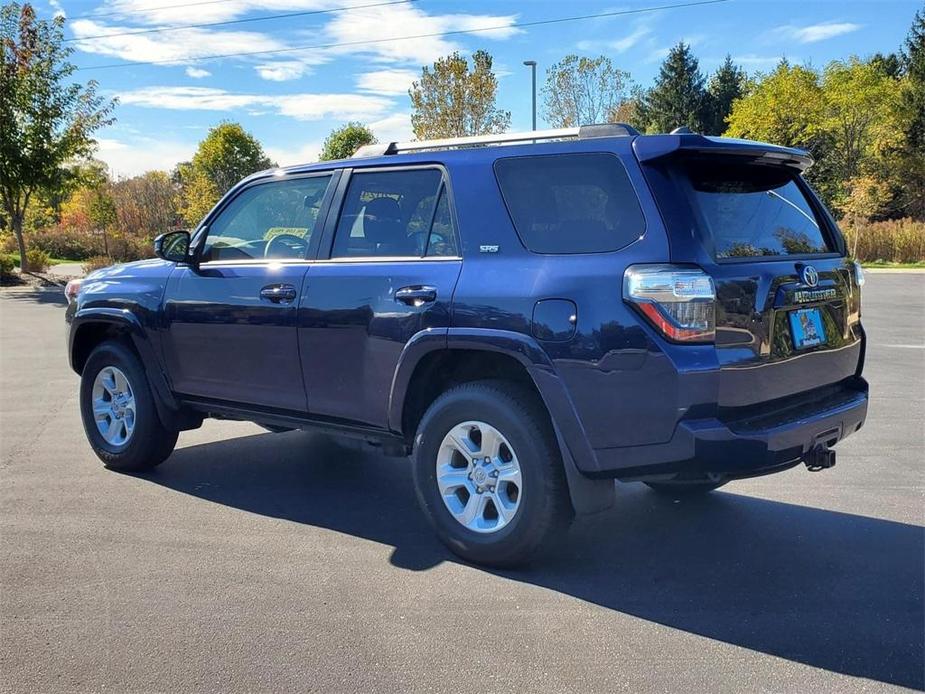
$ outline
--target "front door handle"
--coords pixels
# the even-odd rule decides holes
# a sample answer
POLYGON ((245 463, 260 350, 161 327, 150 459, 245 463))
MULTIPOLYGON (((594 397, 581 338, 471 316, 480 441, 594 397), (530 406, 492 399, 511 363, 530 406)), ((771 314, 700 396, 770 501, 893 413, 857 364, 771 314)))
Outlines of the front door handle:
POLYGON ((260 291, 260 298, 275 304, 288 304, 293 302, 297 296, 297 292, 294 286, 286 284, 274 284, 263 287, 260 291))
POLYGON ((410 286, 396 290, 394 296, 396 301, 412 306, 421 306, 427 303, 433 303, 437 297, 437 291, 435 287, 429 286, 410 286))

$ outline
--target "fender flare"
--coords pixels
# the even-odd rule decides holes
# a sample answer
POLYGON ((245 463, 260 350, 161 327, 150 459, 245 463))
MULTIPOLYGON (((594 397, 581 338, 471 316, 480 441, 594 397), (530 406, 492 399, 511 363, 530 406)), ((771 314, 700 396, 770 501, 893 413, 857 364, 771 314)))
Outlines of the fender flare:
POLYGON ((610 479, 593 479, 585 475, 576 461, 581 460, 588 461, 587 469, 594 470, 595 456, 565 385, 559 377, 549 356, 531 336, 511 331, 485 328, 431 328, 416 333, 404 348, 395 371, 390 394, 388 419, 390 429, 401 433, 404 402, 415 368, 426 355, 438 350, 470 350, 500 353, 515 359, 525 368, 544 404, 551 420, 559 447, 573 506, 577 514, 583 515, 605 510, 614 504, 614 481, 610 479))
POLYGON ((93 307, 77 310, 71 322, 68 341, 68 354, 71 367, 77 372, 76 351, 77 339, 83 326, 105 324, 119 327, 127 334, 140 358, 148 383, 153 393, 159 419, 166 427, 180 430, 194 428, 199 425, 188 417, 184 417, 180 407, 173 395, 156 351, 147 336, 145 329, 136 315, 130 309, 113 307, 93 307))

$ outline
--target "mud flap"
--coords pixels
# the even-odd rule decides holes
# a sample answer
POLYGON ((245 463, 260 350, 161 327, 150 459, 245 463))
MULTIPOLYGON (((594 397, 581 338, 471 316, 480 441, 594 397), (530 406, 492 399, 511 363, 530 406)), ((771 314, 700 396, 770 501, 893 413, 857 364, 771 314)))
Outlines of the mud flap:
POLYGON ((576 515, 588 515, 598 513, 613 507, 615 500, 615 480, 607 478, 601 479, 593 479, 586 476, 579 471, 571 454, 558 428, 554 426, 557 441, 559 448, 569 490, 570 499, 576 515))

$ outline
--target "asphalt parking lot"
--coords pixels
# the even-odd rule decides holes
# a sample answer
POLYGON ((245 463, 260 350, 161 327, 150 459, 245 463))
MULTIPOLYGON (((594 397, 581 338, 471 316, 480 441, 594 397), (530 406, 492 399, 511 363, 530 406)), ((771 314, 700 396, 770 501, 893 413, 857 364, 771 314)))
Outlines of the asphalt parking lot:
POLYGON ((349 451, 307 433, 268 434, 254 425, 213 421, 181 436, 177 452, 154 473, 136 477, 105 471, 85 442, 77 409, 77 379, 65 362, 62 300, 58 292, 3 290, 0 299, 0 691, 18 692, 509 691, 795 691, 836 692, 925 687, 923 581, 925 570, 925 274, 869 274, 862 311, 870 340, 866 374, 872 385, 871 411, 865 429, 839 446, 836 469, 814 474, 799 468, 771 477, 734 483, 704 500, 680 503, 663 500, 637 484, 620 486, 616 508, 572 527, 566 547, 549 561, 525 571, 496 572, 462 564, 439 546, 414 503, 407 462, 349 451))

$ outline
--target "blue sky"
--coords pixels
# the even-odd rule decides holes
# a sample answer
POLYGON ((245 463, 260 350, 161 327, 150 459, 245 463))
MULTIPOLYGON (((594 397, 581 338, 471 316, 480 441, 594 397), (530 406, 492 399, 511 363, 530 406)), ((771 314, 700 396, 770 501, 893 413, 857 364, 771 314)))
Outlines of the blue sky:
POLYGON ((96 79, 104 93, 119 97, 115 125, 99 133, 100 156, 117 175, 131 175, 155 168, 167 169, 190 156, 210 126, 225 118, 238 121, 261 140, 271 157, 282 165, 314 160, 328 131, 349 119, 370 123, 380 140, 410 139, 408 86, 423 65, 456 49, 466 54, 483 47, 492 53, 500 80, 499 105, 512 112, 512 130, 530 129, 530 75, 522 60, 537 60, 540 87, 547 67, 567 54, 607 55, 638 83, 649 85, 669 47, 681 39, 691 43, 705 73, 713 70, 727 53, 750 72, 771 69, 780 57, 821 67, 831 59, 897 50, 921 1, 776 1, 742 0, 531 27, 516 26, 531 21, 680 4, 686 0, 644 0, 616 4, 611 0, 527 1, 359 0, 186 0, 108 0, 98 1, 38 0, 36 8, 47 15, 64 11, 79 79, 96 79), (319 10, 335 11, 254 22, 237 20, 319 10), (136 32, 214 22, 238 22, 234 24, 143 33, 136 32), (201 57, 258 51, 259 55, 205 59, 201 57), (159 64, 92 69, 129 61, 159 64), (429 37, 372 43, 363 42, 424 34, 429 37), (477 33, 451 33, 489 28, 477 33))

